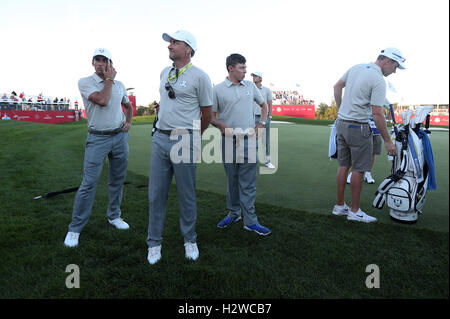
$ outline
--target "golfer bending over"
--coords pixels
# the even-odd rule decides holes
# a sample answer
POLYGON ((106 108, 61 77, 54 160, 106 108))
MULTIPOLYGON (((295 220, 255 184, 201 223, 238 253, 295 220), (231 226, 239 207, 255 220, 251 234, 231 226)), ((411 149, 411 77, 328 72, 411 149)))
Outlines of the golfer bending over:
POLYGON ((374 63, 356 65, 349 69, 334 86, 334 95, 338 110, 338 119, 336 123, 336 127, 339 169, 337 175, 337 203, 334 207, 332 213, 336 215, 346 215, 347 219, 363 222, 375 222, 377 219, 364 213, 360 208, 360 198, 364 173, 371 170, 373 146, 373 135, 369 123, 369 118, 371 114, 384 142, 388 155, 396 155, 396 149, 389 136, 383 111, 382 109, 386 99, 386 84, 384 78, 395 72, 397 68, 404 69, 404 58, 400 51, 394 48, 383 49, 374 63), (350 209, 344 202, 344 196, 347 176, 350 167, 352 167, 351 188, 352 200, 350 209), (345 92, 342 99, 342 93, 345 86, 345 92))

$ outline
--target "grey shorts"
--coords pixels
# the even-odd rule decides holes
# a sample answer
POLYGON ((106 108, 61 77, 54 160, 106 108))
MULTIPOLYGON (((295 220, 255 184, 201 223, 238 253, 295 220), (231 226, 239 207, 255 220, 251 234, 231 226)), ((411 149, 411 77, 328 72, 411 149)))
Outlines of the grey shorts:
POLYGON ((380 155, 382 151, 382 139, 380 135, 373 135, 373 154, 376 155, 380 155))
POLYGON ((372 131, 368 123, 361 123, 349 121, 345 121, 340 119, 336 123, 336 128, 338 149, 337 149, 339 165, 345 167, 352 167, 352 171, 357 171, 362 172, 371 170, 373 149, 373 136, 372 131))

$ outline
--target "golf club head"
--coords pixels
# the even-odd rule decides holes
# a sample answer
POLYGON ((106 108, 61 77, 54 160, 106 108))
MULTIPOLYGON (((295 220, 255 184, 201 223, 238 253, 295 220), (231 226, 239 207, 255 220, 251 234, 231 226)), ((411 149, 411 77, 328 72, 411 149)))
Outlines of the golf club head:
POLYGON ((402 113, 401 115, 404 126, 405 125, 409 125, 411 120, 411 118, 414 112, 413 110, 407 110, 403 112, 402 113))
POLYGON ((425 120, 427 115, 432 111, 434 107, 430 105, 424 106, 426 105, 419 105, 421 106, 417 107, 415 114, 414 123, 417 125, 423 123, 425 120))

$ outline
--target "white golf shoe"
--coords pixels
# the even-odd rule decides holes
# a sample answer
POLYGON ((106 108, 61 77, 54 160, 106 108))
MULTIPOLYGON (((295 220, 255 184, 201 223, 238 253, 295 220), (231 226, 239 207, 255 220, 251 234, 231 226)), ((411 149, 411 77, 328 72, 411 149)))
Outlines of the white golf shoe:
POLYGON ((347 216, 349 211, 349 207, 344 203, 345 204, 341 206, 335 205, 333 209, 332 214, 336 215, 337 216, 347 216))
POLYGON ((376 218, 368 215, 359 209, 357 212, 348 211, 347 220, 357 221, 362 222, 368 223, 372 222, 376 222, 377 220, 376 218))
POLYGON ((148 248, 148 254, 147 259, 149 263, 153 265, 161 259, 161 245, 157 246, 148 248))
POLYGON ((80 233, 72 232, 68 232, 66 236, 64 241, 64 245, 67 247, 74 247, 78 246, 79 237, 80 233))
POLYGON ((372 176, 370 171, 366 172, 365 173, 364 179, 368 184, 372 184, 376 182, 375 181, 372 176))
POLYGON ((351 180, 352 172, 350 172, 347 178, 346 183, 349 184, 351 183, 351 180))
POLYGON ((194 261, 198 259, 199 255, 199 251, 196 243, 187 242, 184 244, 185 248, 185 255, 187 259, 194 260, 194 261))
POLYGON ((275 166, 270 162, 268 162, 264 165, 267 167, 271 169, 275 169, 275 166))
POLYGON ((129 229, 129 225, 124 221, 120 218, 117 218, 113 220, 109 220, 108 218, 109 223, 113 225, 118 229, 129 229))

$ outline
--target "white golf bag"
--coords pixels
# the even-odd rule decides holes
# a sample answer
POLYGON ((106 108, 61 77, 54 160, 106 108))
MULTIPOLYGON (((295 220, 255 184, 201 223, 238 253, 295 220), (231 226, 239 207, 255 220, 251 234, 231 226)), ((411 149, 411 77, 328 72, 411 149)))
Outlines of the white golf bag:
MULTIPOLYGON (((433 108, 432 106, 419 106, 416 111, 415 118, 411 120, 413 111, 409 110, 402 113, 402 117, 404 125, 399 128, 394 125, 391 137, 397 149, 397 156, 393 156, 393 161, 391 173, 379 186, 375 194, 375 198, 372 206, 381 209, 386 204, 390 210, 390 215, 393 220, 408 223, 413 223, 417 221, 425 202, 429 182, 430 164, 432 164, 434 182, 434 161, 430 163, 430 155, 426 158, 424 151, 423 141, 424 137, 428 139, 426 135, 432 133, 428 130, 429 122, 429 114, 433 108), (420 127, 426 117, 427 123, 423 131, 420 127)), ((392 105, 391 105, 391 112, 395 122, 392 105)))

